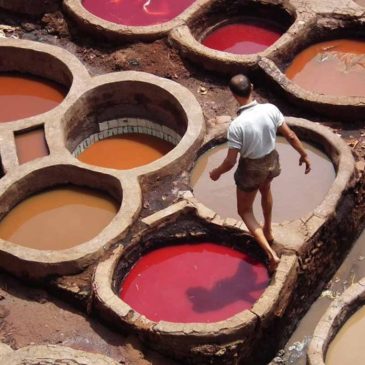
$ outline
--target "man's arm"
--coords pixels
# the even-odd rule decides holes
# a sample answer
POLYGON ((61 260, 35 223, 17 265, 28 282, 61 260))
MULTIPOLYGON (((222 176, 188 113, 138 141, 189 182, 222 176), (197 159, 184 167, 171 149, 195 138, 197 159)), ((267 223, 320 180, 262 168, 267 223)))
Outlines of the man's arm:
POLYGON ((308 174, 311 170, 311 164, 307 155, 301 142, 297 136, 294 131, 292 131, 288 125, 284 122, 283 123, 278 129, 278 130, 290 144, 300 155, 299 163, 300 167, 304 162, 305 166, 305 174, 308 174))
POLYGON ((240 150, 232 148, 229 148, 227 154, 227 155, 223 162, 216 168, 210 171, 210 178, 214 181, 218 180, 221 175, 228 171, 232 169, 236 163, 237 156, 240 150))

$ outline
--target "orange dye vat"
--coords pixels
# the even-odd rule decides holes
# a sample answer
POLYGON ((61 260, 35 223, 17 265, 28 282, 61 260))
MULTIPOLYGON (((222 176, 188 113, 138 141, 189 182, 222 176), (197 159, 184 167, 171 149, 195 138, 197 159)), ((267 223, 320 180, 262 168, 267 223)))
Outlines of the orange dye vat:
POLYGON ((135 310, 153 321, 166 321, 182 323, 202 323, 215 322, 226 319, 252 306, 261 295, 267 286, 269 279, 267 271, 263 264, 243 253, 212 242, 204 242, 194 244, 190 243, 166 247, 150 252, 139 259, 122 283, 119 296, 135 310))
POLYGON ((51 189, 31 196, 18 204, 0 221, 0 238, 23 246, 41 250, 60 250, 70 248, 87 241, 96 236, 103 228, 107 226, 116 214, 119 208, 119 204, 107 195, 92 189, 68 186, 51 189))
POLYGON ((44 128, 40 128, 31 131, 22 133, 15 135, 15 141, 17 153, 19 164, 22 164, 40 157, 47 156, 49 152, 45 137, 44 128))
POLYGON ((175 147, 172 144, 164 140, 150 135, 142 134, 135 134, 131 133, 102 140, 95 143, 89 147, 78 156, 78 159, 83 162, 93 165, 109 168, 118 169, 129 169, 145 165, 158 159, 166 154, 175 147))
POLYGON ((60 85, 54 82, 37 77, 28 75, 10 74, 2 74, 0 77, 0 102, 1 106, 0 113, 0 122, 8 122, 19 119, 26 118, 39 114, 44 113, 52 109, 62 102, 65 97, 66 93, 65 89, 60 85))
POLYGON ((322 42, 309 47, 297 55, 285 72, 288 78, 292 80, 301 87, 307 90, 320 94, 326 94, 334 96, 365 96, 365 42, 358 40, 341 39, 332 41, 322 42))

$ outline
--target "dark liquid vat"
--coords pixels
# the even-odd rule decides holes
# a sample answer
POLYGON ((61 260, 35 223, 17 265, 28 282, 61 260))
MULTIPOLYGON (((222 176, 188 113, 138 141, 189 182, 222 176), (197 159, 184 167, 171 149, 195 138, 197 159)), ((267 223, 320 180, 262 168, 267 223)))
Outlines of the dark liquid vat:
POLYGON ((159 138, 144 134, 127 134, 119 136, 105 139, 95 143, 89 147, 78 156, 79 161, 98 166, 117 169, 128 169, 141 166, 147 164, 160 158, 174 148, 172 144, 159 138))
POLYGON ((66 93, 63 87, 53 82, 40 78, 32 76, 27 76, 16 74, 0 74, 0 101, 1 105, 0 114, 0 122, 7 122, 37 115, 49 111, 61 103, 65 97, 66 93))
POLYGON ((190 6, 195 0, 110 0, 83 0, 82 4, 91 13, 101 18, 115 23, 132 26, 145 26, 159 24, 172 20, 190 6))
POLYGON ((13 208, 0 222, 0 237, 4 239, 23 246, 41 250, 60 250, 69 248, 87 241, 93 238, 105 227, 109 224, 119 209, 119 205, 107 195, 91 189, 75 187, 59 187, 36 194, 26 199, 13 208))
POLYGON ((201 42, 206 46, 210 48, 235 54, 251 54, 260 52, 264 50, 274 43, 278 39, 279 39, 283 32, 279 27, 262 19, 248 18, 241 23, 229 24, 218 28, 211 33, 201 42))
MULTIPOLYGON (((273 210, 273 221, 278 222, 300 218, 310 212, 320 204, 331 186, 335 178, 335 173, 333 165, 325 155, 308 144, 304 144, 312 163, 312 171, 309 175, 304 175, 304 168, 298 166, 299 154, 280 136, 277 140, 277 149, 280 155, 281 175, 272 181, 272 190, 274 203, 273 210)), ((192 172, 191 183, 195 195, 200 201, 223 217, 231 217, 241 220, 236 209, 236 188, 233 176, 237 165, 230 171, 222 175, 218 181, 212 181, 209 177, 209 171, 219 165, 225 158, 227 151, 226 143, 210 150, 199 158, 192 172)), ((254 204, 254 212, 258 218, 262 219, 259 193, 254 204)))
POLYGON ((19 164, 22 164, 40 157, 47 156, 49 152, 45 137, 44 128, 40 128, 31 131, 22 133, 15 135, 15 141, 17 153, 19 164))
POLYGON ((290 66, 286 70, 287 77, 303 88, 316 93, 337 96, 365 96, 365 42, 355 40, 341 39, 332 41, 318 43, 309 47, 297 55, 290 66))
MULTIPOLYGON (((317 324, 336 296, 341 295, 345 289, 365 276, 365 231, 364 231, 357 240, 349 253, 343 263, 332 278, 328 286, 328 289, 324 291, 322 296, 317 299, 303 318, 299 323, 297 328, 288 342, 286 348, 285 363, 296 365, 306 365, 306 348, 317 324)), ((345 362, 337 362, 342 365, 352 364, 362 364, 364 361, 345 362)), ((346 351, 337 359, 344 360, 343 356, 351 355, 349 346, 346 351)), ((330 363, 327 358, 326 365, 336 363, 330 363)))
POLYGON ((172 322, 187 323, 197 322, 204 323, 224 320, 248 308, 259 298, 268 284, 268 275, 265 266, 245 254, 218 244, 208 242, 196 244, 185 244, 158 249, 147 254, 138 260, 122 284, 120 294, 122 299, 138 312, 155 321, 163 320, 172 322))
POLYGON ((326 358, 326 365, 340 365, 365 364, 365 350, 364 346, 365 328, 365 305, 353 315, 350 318, 339 331, 329 347, 326 358))

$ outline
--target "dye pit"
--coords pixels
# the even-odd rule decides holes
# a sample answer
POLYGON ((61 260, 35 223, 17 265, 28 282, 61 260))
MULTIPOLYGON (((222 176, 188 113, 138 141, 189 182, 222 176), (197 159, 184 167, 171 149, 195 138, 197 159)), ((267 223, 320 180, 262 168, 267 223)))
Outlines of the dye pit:
POLYGON ((0 74, 0 101, 2 106, 0 113, 0 123, 8 122, 37 115, 48 111, 54 108, 62 102, 66 94, 64 87, 53 82, 42 78, 28 75, 6 74, 0 74))
POLYGON ((210 242, 205 243, 185 244, 157 249, 139 259, 123 281, 120 290, 121 299, 127 303, 134 309, 153 321, 166 321, 180 323, 206 323, 224 320, 252 306, 261 295, 268 284, 268 275, 265 266, 258 261, 241 252, 210 242))
MULTIPOLYGON (((92 264, 89 270, 77 275, 59 277, 53 280, 47 279, 43 285, 63 299, 60 301, 52 298, 49 293, 22 284, 6 274, 1 274, 1 299, 0 334, 2 342, 10 344, 14 350, 29 344, 53 343, 105 354, 124 364, 175 364, 170 358, 157 354, 141 344, 140 339, 129 335, 113 332, 98 321, 91 319, 95 312, 86 317, 64 302, 70 301, 80 306, 84 312, 90 312, 91 284, 94 267, 92 264)), ((227 77, 221 77, 212 72, 206 72, 201 68, 183 59, 166 38, 148 43, 139 42, 118 44, 107 41, 98 41, 97 37, 86 35, 79 31, 65 10, 60 8, 57 12, 48 14, 38 19, 0 11, 1 26, 0 31, 4 37, 28 39, 59 46, 77 56, 93 76, 121 70, 145 71, 174 80, 188 88, 197 98, 203 109, 206 121, 225 114, 234 115, 237 107, 226 86, 227 77)), ((358 162, 362 162, 364 154, 364 130, 362 122, 353 124, 326 118, 318 114, 292 106, 285 97, 273 90, 253 72, 252 76, 255 84, 255 97, 262 102, 268 101, 273 102, 287 115, 293 115, 329 126, 349 144, 355 154, 358 162)), ((142 191, 148 198, 155 197, 155 201, 144 200, 141 213, 144 217, 168 206, 177 199, 176 186, 186 190, 190 188, 186 180, 188 169, 182 164, 180 175, 173 174, 164 180, 157 179, 150 187, 154 190, 150 192, 142 191)), ((287 364, 292 364, 295 356, 300 352, 301 358, 294 361, 304 361, 303 345, 303 336, 293 337, 286 346, 287 364)), ((316 319, 313 319, 313 329, 321 313, 318 302, 322 300, 328 304, 334 292, 324 292, 324 296, 312 306, 311 311, 315 312, 316 319)), ((341 0, 328 2, 326 11, 332 10, 343 3, 341 0)), ((361 263, 364 252, 349 258, 355 265, 361 263)), ((319 9, 323 9, 323 1, 312 0, 306 6, 311 7, 313 3, 319 9)), ((328 182, 321 196, 320 201, 327 191, 332 182, 328 182)), ((293 214, 293 218, 303 217, 302 212, 293 214)), ((132 233, 138 234, 138 223, 133 228, 132 233)), ((310 329, 303 332, 309 337, 313 331, 310 329)), ((280 211, 276 220, 289 219, 284 215, 280 219, 280 211)), ((16 130, 15 141, 22 134, 16 130)), ((267 361, 254 362, 254 365, 267 363, 267 361)), ((47 130, 47 139, 54 131, 47 130)), ((353 9, 354 5, 346 3, 346 7, 353 9)), ((331 181, 334 177, 333 166, 329 164, 332 170, 331 181)), ((354 229, 358 229, 360 223, 356 221, 354 229)), ((307 177, 299 173, 302 180, 307 177)), ((23 125, 23 132, 29 128, 23 125)), ((283 200, 278 197, 276 204, 283 200)), ((302 6, 300 12, 306 12, 302 6)), ((29 164, 24 164, 24 168, 28 168, 29 164)), ((316 178, 322 182, 322 176, 316 178)), ((291 204, 295 208, 300 204, 291 204)), ((2 159, 7 156, 2 152, 2 159)), ((129 240, 122 240, 123 245, 129 240)), ((119 23, 120 19, 112 21, 119 23)), ((336 281, 334 276, 332 283, 336 281)), ((293 201, 298 199, 287 199, 293 201)))
POLYGON ((248 18, 243 20, 239 23, 223 25, 214 30, 203 39, 202 44, 210 48, 217 50, 235 54, 252 54, 261 52, 273 44, 285 32, 279 25, 266 21, 263 19, 248 18))
POLYGON ((82 4, 88 11, 97 16, 108 21, 124 25, 135 26, 148 26, 163 23, 172 20, 190 6, 195 0, 181 0, 177 1, 161 0, 148 1, 138 0, 124 1, 117 0, 113 1, 107 0, 83 0, 82 4))
POLYGON ((35 159, 49 155, 49 152, 45 136, 44 128, 39 128, 34 130, 28 131, 15 135, 16 150, 18 158, 19 164, 22 164, 35 159))
MULTIPOLYGON (((327 156, 316 148, 306 143, 304 145, 313 164, 313 169, 309 175, 304 175, 304 169, 298 166, 298 157, 296 153, 283 137, 278 137, 276 149, 279 153, 282 172, 272 183, 272 192, 274 197, 273 214, 273 222, 279 222, 297 219, 305 216, 321 203, 335 179, 335 168, 327 156)), ((209 171, 218 166, 224 159, 227 153, 227 145, 224 144, 213 148, 198 158, 191 174, 191 183, 195 197, 209 208, 223 217, 240 219, 236 207, 236 188, 233 177, 235 168, 220 177, 218 181, 212 183, 209 176, 209 171)), ((259 219, 263 219, 259 193, 254 202, 254 212, 259 219)))
POLYGON ((92 165, 116 169, 129 169, 145 165, 154 161, 162 157, 174 148, 172 144, 164 140, 150 135, 140 134, 127 134, 122 136, 108 138, 93 144, 81 153, 77 158, 81 161, 92 165))
POLYGON ((28 198, 16 205, 0 222, 0 238, 27 247, 42 250, 63 250, 83 243, 93 238, 109 224, 116 214, 119 208, 118 203, 105 194, 86 188, 64 186, 39 193, 28 198))
POLYGON ((360 40, 341 39, 337 40, 318 43, 307 48, 297 55, 285 72, 288 78, 303 88, 316 93, 325 95, 344 96, 365 96, 365 91, 363 86, 365 81, 365 42, 360 40))

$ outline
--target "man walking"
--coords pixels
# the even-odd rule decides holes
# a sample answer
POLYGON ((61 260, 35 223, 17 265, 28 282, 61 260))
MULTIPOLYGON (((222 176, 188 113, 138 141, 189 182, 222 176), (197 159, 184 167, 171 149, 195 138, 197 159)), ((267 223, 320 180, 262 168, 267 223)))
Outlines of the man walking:
POLYGON ((310 162, 301 142, 296 135, 285 122, 282 114, 277 107, 272 104, 260 104, 253 100, 252 96, 253 86, 246 76, 239 74, 231 79, 229 85, 231 92, 240 105, 237 118, 233 120, 229 127, 227 136, 228 142, 228 151, 225 160, 216 168, 210 172, 211 179, 215 181, 224 173, 232 169, 236 163, 238 154, 240 154, 239 164, 234 176, 237 189, 237 210, 250 232, 255 238, 260 246, 265 252, 269 261, 269 271, 274 272, 280 260, 270 245, 274 241, 271 228, 273 203, 271 191, 271 181, 280 174, 279 156, 275 149, 276 135, 278 130, 296 151, 300 154, 299 165, 305 164, 305 174, 309 173, 311 169, 310 162), (253 213, 253 203, 258 190, 261 194, 261 203, 264 219, 263 227, 258 223, 253 213))

